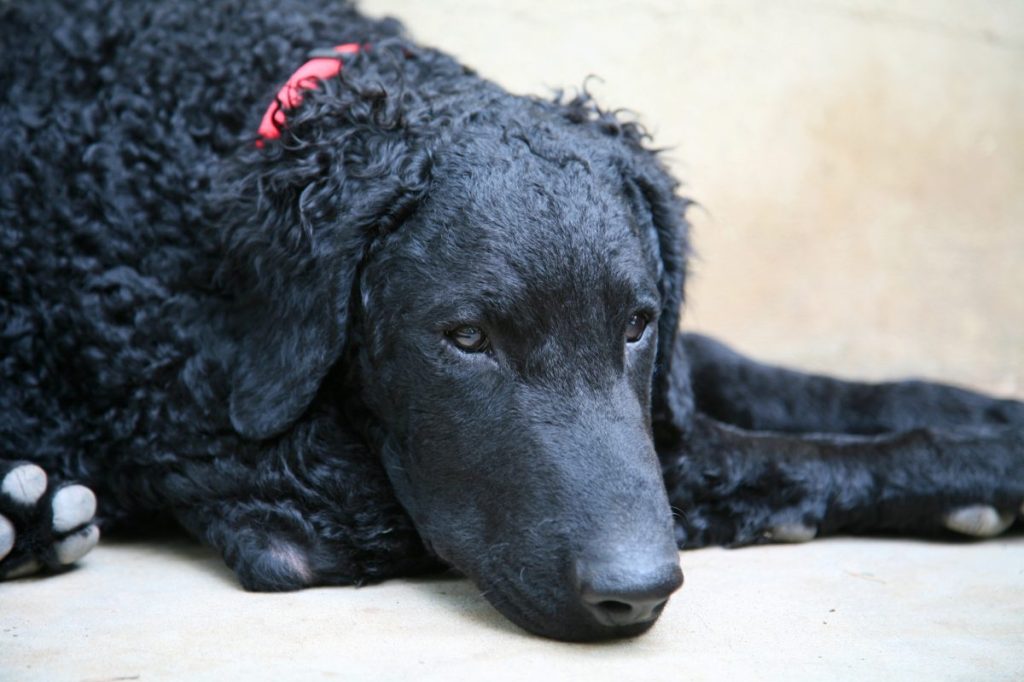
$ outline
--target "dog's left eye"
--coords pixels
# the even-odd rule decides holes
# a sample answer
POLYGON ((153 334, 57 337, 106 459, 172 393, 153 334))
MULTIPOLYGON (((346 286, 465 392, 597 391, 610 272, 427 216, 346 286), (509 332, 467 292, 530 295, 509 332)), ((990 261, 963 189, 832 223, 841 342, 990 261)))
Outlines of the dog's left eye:
POLYGON ((489 349, 489 340, 485 333, 478 327, 470 325, 465 325, 452 330, 447 333, 448 338, 461 350, 472 353, 483 352, 489 349))
POLYGON ((628 343, 634 343, 640 340, 643 336, 648 323, 647 317, 642 313, 634 313, 627 323, 625 336, 628 343))

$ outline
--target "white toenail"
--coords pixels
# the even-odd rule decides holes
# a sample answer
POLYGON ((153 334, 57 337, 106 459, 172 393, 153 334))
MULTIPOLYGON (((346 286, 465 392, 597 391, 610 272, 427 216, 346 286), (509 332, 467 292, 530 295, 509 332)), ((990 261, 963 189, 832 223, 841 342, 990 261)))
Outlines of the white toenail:
POLYGON ((802 523, 787 523, 774 526, 768 536, 773 540, 779 542, 806 542, 812 540, 816 537, 817 529, 802 523))
POLYGON ((96 525, 91 525, 58 542, 55 547, 56 555, 59 562, 65 565, 73 563, 89 552, 97 543, 99 539, 99 530, 96 525))
POLYGON ((2 559, 9 553, 13 546, 15 538, 15 531, 10 521, 2 515, 0 515, 0 559, 2 559))
POLYGON ((52 504, 53 512, 53 529, 59 533, 69 531, 91 520, 96 513, 96 497, 90 489, 80 485, 70 485, 59 490, 54 496, 52 504))
POLYGON ((31 505, 38 501, 45 491, 47 486, 47 478, 43 469, 33 464, 26 464, 15 468, 6 475, 0 485, 0 490, 17 503, 24 505, 31 505))
POLYGON ((973 505, 956 510, 946 515, 944 521, 947 528, 956 532, 977 537, 993 537, 1005 531, 1013 522, 1013 514, 1001 514, 994 508, 988 505, 973 505))
POLYGON ((32 559, 7 573, 7 574, 3 576, 6 579, 11 579, 18 578, 33 574, 40 570, 40 564, 34 559, 32 559))

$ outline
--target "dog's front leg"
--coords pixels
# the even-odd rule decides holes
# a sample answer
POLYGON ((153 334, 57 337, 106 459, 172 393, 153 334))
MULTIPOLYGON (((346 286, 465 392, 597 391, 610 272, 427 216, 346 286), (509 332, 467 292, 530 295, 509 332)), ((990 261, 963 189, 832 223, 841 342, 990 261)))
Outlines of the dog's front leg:
POLYGON ((246 589, 261 591, 292 590, 314 585, 364 583, 415 572, 431 565, 410 520, 396 501, 381 466, 361 444, 341 430, 333 415, 306 418, 283 436, 269 441, 239 441, 237 455, 207 463, 194 463, 165 482, 177 519, 194 535, 221 552, 246 589))
POLYGON ((1004 531, 1024 510, 1024 427, 967 427, 955 430, 919 429, 877 436, 807 435, 745 431, 699 414, 677 446, 662 448, 661 454, 670 500, 677 515, 678 542, 682 548, 714 544, 737 545, 777 541, 800 541, 835 532, 894 532, 918 535, 934 535, 949 531, 977 537, 989 537, 1004 531))
POLYGON ((965 426, 1016 426, 1024 429, 1024 402, 994 398, 959 388, 925 381, 899 381, 880 383, 853 382, 766 365, 743 356, 717 341, 701 335, 683 334, 679 341, 688 365, 697 409, 718 420, 744 428, 769 431, 874 434, 925 427, 946 428, 965 426))

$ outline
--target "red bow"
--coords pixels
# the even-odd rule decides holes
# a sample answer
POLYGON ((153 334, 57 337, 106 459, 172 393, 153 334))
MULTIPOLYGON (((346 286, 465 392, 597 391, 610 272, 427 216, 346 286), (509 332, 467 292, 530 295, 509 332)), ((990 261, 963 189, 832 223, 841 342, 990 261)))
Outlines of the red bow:
POLYGON ((262 147, 263 140, 277 139, 280 135, 280 130, 286 122, 285 109, 293 109, 301 103, 303 97, 302 90, 315 88, 318 82, 335 76, 340 72, 342 65, 341 56, 354 54, 360 51, 360 46, 354 42, 336 46, 329 50, 312 53, 312 58, 296 70, 278 92, 274 100, 267 109, 258 128, 258 133, 262 139, 257 141, 257 146, 262 147))

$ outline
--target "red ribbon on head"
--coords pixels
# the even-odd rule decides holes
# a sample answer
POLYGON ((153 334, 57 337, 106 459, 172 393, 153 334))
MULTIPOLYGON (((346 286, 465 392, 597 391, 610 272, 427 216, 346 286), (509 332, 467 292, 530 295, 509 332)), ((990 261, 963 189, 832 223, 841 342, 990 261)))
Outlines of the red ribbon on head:
POLYGON ((262 139, 257 141, 257 146, 262 147, 262 141, 280 138, 280 130, 286 123, 285 109, 293 109, 299 105, 303 98, 302 91, 315 88, 318 82, 335 76, 340 72, 342 65, 341 56, 358 53, 361 48, 357 43, 349 43, 336 46, 327 52, 332 53, 322 56, 316 55, 296 70, 278 92, 274 100, 268 107, 261 121, 257 132, 262 139))

